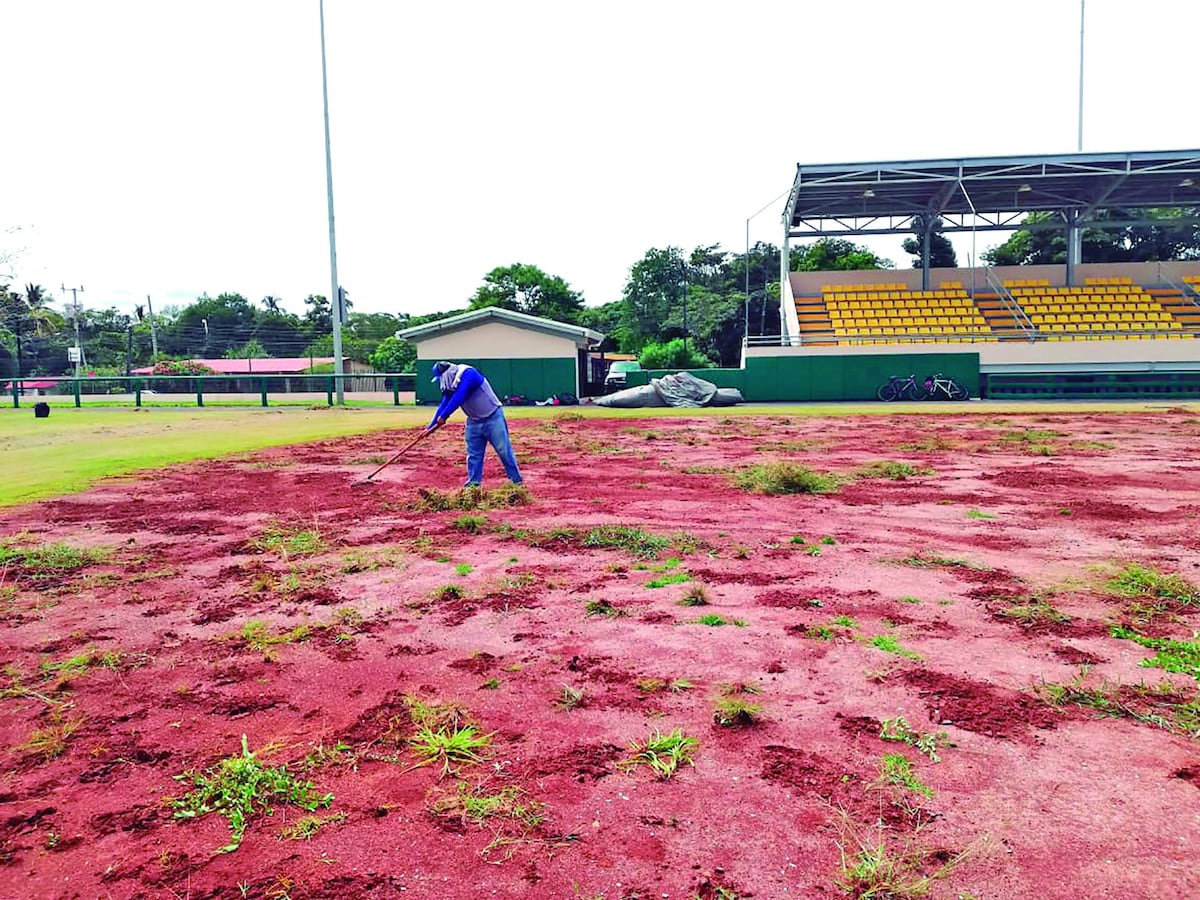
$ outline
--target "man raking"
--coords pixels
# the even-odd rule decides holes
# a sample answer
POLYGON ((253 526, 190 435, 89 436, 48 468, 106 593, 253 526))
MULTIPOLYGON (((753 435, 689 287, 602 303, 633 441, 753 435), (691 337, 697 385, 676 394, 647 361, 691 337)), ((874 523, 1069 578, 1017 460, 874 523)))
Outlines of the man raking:
POLYGON ((440 361, 432 366, 433 381, 439 384, 443 399, 425 432, 439 429, 454 411, 461 408, 467 418, 465 433, 467 456, 467 488, 478 487, 482 484, 484 458, 487 445, 491 444, 501 461, 509 480, 514 484, 521 485, 523 480, 517 464, 501 402, 485 377, 472 366, 440 361))

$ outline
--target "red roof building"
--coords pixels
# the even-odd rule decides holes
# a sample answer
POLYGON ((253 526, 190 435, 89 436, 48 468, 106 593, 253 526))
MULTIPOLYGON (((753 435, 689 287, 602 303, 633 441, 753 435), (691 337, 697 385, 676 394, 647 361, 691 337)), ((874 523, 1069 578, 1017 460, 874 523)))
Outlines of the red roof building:
MULTIPOLYGON (((233 376, 256 375, 292 375, 305 373, 314 366, 334 363, 333 357, 291 357, 293 358, 233 359, 226 358, 216 359, 196 359, 188 361, 211 368, 216 374, 233 376)), ((153 366, 132 369, 132 375, 153 375, 153 366)))

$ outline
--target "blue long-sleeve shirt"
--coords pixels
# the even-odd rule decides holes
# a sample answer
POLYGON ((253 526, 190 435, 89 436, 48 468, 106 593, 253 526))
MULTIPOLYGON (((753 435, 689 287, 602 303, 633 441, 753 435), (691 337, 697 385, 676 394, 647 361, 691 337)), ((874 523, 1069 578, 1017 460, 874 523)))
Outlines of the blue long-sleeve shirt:
POLYGON ((443 392, 443 398, 430 423, 430 428, 440 419, 446 419, 461 407, 465 415, 470 419, 485 419, 502 406, 494 391, 482 374, 472 367, 463 365, 457 388, 452 392, 443 392))

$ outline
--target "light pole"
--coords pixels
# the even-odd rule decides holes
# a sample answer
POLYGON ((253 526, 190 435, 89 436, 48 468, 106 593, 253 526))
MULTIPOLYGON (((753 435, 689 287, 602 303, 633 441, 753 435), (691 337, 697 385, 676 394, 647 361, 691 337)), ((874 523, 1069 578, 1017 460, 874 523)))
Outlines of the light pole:
POLYGON ((68 288, 63 284, 60 289, 64 293, 69 290, 73 298, 71 306, 76 340, 75 345, 75 358, 76 378, 81 377, 81 368, 83 359, 79 320, 81 309, 77 300, 77 293, 84 292, 83 286, 68 288))
POLYGON ((1077 152, 1082 153, 1083 141, 1083 108, 1084 86, 1084 36, 1085 14, 1085 0, 1080 0, 1080 40, 1079 63, 1079 85, 1078 118, 1077 152))
MULTIPOLYGON (((745 260, 745 278, 744 341, 748 340, 749 334, 750 273, 750 221, 766 210, 789 192, 789 188, 745 219, 745 239, 746 243, 745 260)), ((764 284, 764 307, 766 289, 764 284)))
POLYGON ((342 335, 341 304, 339 300, 339 285, 337 267, 333 190, 326 60, 323 0, 319 1, 320 18, 321 62, 323 97, 325 149, 327 180, 327 197, 331 278, 330 298, 334 361, 334 378, 337 405, 344 405, 343 380, 342 335))

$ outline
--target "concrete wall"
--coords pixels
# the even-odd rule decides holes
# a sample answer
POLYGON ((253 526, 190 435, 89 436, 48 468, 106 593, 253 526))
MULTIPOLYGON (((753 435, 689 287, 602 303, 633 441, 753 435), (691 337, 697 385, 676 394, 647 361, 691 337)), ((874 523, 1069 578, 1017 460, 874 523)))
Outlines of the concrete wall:
POLYGON ((497 321, 487 321, 475 326, 421 339, 419 343, 420 355, 434 360, 458 361, 460 356, 480 358, 486 352, 486 358, 505 359, 565 358, 576 359, 576 345, 574 340, 518 327, 497 321))

